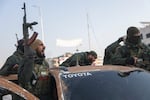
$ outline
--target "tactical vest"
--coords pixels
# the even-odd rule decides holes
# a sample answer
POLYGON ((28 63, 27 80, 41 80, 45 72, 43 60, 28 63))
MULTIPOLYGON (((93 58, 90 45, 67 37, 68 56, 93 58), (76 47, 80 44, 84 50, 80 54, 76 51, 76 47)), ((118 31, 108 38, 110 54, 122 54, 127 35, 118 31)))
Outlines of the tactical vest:
POLYGON ((147 70, 150 70, 150 61, 149 54, 146 53, 148 52, 144 50, 146 49, 137 48, 139 49, 130 49, 130 56, 133 57, 137 57, 138 59, 136 64, 134 65, 137 67, 143 68, 147 70))
POLYGON ((142 53, 142 51, 139 47, 139 49, 130 49, 130 56, 133 57, 140 57, 142 53))
POLYGON ((35 64, 34 71, 33 72, 35 79, 36 80, 32 80, 32 85, 33 87, 32 88, 35 95, 39 96, 40 95, 44 95, 48 93, 50 88, 50 81, 49 68, 44 60, 43 63, 41 65, 37 64, 35 64))

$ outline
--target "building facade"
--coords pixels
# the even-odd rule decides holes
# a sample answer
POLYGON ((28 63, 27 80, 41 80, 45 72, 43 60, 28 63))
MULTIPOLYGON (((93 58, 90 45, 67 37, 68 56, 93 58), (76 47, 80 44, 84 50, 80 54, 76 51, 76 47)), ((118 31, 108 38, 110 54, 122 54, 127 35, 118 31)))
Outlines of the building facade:
POLYGON ((145 25, 145 26, 140 28, 140 31, 142 35, 141 38, 142 38, 142 42, 149 46, 150 48, 150 23, 146 22, 148 23, 144 22, 146 23, 141 23, 145 25))

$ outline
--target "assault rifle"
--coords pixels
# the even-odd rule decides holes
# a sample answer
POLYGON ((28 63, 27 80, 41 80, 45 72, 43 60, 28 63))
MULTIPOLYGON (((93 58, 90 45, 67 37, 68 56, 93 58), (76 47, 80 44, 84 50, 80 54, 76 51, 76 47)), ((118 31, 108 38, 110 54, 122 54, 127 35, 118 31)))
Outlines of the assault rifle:
POLYGON ((29 36, 28 28, 32 29, 32 26, 37 24, 37 22, 27 23, 26 18, 26 9, 25 2, 22 9, 24 10, 23 23, 23 31, 24 47, 24 57, 23 61, 20 65, 19 70, 19 78, 20 82, 24 87, 24 83, 26 83, 30 82, 30 78, 32 77, 32 73, 34 62, 35 55, 35 51, 31 49, 30 45, 33 43, 36 38, 38 34, 39 33, 34 32, 32 36, 31 37, 30 39, 29 36))
POLYGON ((26 9, 25 2, 22 9, 24 10, 23 24, 23 36, 25 43, 24 41, 25 45, 24 50, 24 54, 25 56, 29 56, 28 53, 29 55, 29 51, 26 47, 30 46, 33 41, 34 43, 34 41, 36 38, 38 34, 37 32, 34 32, 30 39, 29 38, 29 34, 28 29, 29 27, 32 31, 33 30, 32 26, 38 24, 37 22, 27 23, 26 16, 26 9))

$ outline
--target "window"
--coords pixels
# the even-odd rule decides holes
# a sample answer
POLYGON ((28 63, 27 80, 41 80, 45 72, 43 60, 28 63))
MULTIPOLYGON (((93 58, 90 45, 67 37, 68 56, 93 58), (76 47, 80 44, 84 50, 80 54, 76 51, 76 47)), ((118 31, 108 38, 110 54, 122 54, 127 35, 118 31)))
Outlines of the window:
POLYGON ((146 38, 150 38, 150 33, 147 33, 146 36, 146 38))
POLYGON ((142 33, 140 37, 141 37, 142 40, 143 38, 143 34, 142 33))

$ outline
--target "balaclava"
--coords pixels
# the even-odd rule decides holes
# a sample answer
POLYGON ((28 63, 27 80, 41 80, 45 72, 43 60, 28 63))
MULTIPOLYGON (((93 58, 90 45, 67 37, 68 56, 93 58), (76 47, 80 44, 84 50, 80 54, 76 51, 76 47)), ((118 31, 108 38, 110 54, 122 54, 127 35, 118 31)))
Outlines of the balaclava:
POLYGON ((139 29, 135 27, 129 27, 127 30, 127 37, 126 41, 132 44, 136 45, 140 43, 141 41, 141 35, 139 29))

